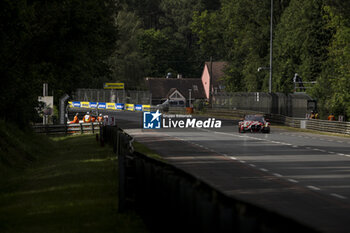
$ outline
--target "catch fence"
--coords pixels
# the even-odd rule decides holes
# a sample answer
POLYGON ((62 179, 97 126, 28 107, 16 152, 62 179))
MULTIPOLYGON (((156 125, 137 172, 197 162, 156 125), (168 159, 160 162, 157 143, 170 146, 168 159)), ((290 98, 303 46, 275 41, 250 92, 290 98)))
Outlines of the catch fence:
POLYGON ((77 101, 100 102, 124 103, 137 104, 151 104, 151 93, 147 91, 127 90, 116 90, 110 89, 112 90, 98 89, 77 89, 73 95, 73 99, 77 101))
POLYGON ((49 124, 45 125, 33 125, 32 128, 36 133, 43 134, 51 135, 60 134, 72 134, 81 133, 79 134, 88 133, 92 133, 99 132, 100 127, 101 123, 97 122, 92 122, 90 123, 84 123, 70 124, 50 125, 49 124))
POLYGON ((305 117, 305 115, 316 108, 314 100, 309 96, 304 93, 285 94, 281 93, 248 92, 220 92, 213 95, 213 99, 212 108, 215 109, 243 110, 248 110, 262 112, 269 114, 278 114, 293 117, 305 117))

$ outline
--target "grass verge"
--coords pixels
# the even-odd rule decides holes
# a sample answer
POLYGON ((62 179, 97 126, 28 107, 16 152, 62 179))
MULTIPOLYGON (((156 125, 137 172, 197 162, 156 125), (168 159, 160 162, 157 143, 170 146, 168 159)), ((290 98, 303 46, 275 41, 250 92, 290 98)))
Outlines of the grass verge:
POLYGON ((14 171, 5 181, 1 177, 3 185, 0 191, 0 232, 8 233, 17 232, 53 233, 58 232, 82 232, 86 233, 99 232, 148 232, 140 218, 132 213, 122 214, 118 213, 118 182, 117 160, 110 147, 100 147, 96 141, 94 135, 80 135, 52 139, 49 146, 45 143, 38 143, 36 147, 46 146, 47 152, 43 158, 39 157, 23 169, 14 171))

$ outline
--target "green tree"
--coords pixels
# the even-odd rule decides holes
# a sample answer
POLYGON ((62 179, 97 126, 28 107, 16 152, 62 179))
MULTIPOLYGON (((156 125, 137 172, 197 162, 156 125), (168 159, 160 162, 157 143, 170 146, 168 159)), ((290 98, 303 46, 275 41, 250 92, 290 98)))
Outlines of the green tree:
POLYGON ((336 4, 337 0, 329 6, 325 7, 327 13, 326 17, 328 21, 327 28, 334 33, 333 34, 328 50, 329 52, 327 61, 324 64, 324 71, 317 81, 317 85, 313 92, 314 96, 318 99, 320 109, 323 115, 327 115, 332 112, 338 115, 342 115, 350 117, 350 18, 347 14, 343 14, 343 9, 350 6, 343 3, 336 4))
POLYGON ((96 87, 101 85, 103 77, 108 76, 109 69, 105 61, 113 50, 116 33, 112 18, 114 11, 112 0, 99 1, 91 0, 83 0, 48 1, 44 3, 38 0, 28 1, 24 0, 16 1, 3 0, 0 4, 1 31, 0 38, 0 62, 0 70, 3 75, 3 82, 0 89, 3 94, 0 99, 1 117, 25 125, 34 117, 34 108, 37 104, 37 96, 41 94, 42 82, 48 82, 50 87, 55 90, 56 101, 65 92, 69 93, 78 87, 96 87))
POLYGON ((267 77, 267 75, 257 72, 257 68, 261 66, 266 66, 268 62, 269 46, 268 48, 269 38, 269 23, 270 7, 269 2, 243 0, 239 1, 226 1, 222 1, 222 6, 220 14, 223 18, 225 27, 223 28, 224 34, 223 36, 227 53, 227 58, 230 63, 228 70, 229 74, 226 78, 226 86, 230 88, 233 91, 258 91, 262 90, 264 81, 267 77))
POLYGON ((293 79, 294 73, 300 74, 304 81, 314 81, 321 75, 323 63, 327 57, 327 47, 329 43, 330 33, 325 27, 326 23, 324 18, 323 1, 317 0, 304 2, 296 0, 291 0, 289 7, 285 10, 277 27, 275 32, 274 51, 274 75, 273 86, 274 91, 286 92, 287 93, 293 91, 293 79))
POLYGON ((147 66, 145 70, 146 76, 160 77, 164 77, 169 71, 175 75, 179 73, 184 74, 186 63, 182 60, 184 57, 184 52, 180 43, 174 40, 170 37, 160 30, 148 29, 139 37, 139 44, 143 57, 147 61, 147 66))
POLYGON ((143 80, 142 79, 145 75, 145 71, 147 62, 142 56, 139 46, 139 37, 143 34, 142 23, 136 14, 128 11, 123 10, 118 12, 115 21, 116 26, 118 30, 118 39, 116 42, 116 48, 109 61, 111 68, 112 73, 111 78, 114 81, 120 81, 126 83, 127 88, 133 88, 138 87, 143 80))
POLYGON ((224 29, 222 18, 218 12, 212 12, 210 13, 206 10, 202 12, 195 11, 193 15, 193 21, 191 25, 191 29, 198 39, 199 51, 196 55, 203 59, 207 59, 212 56, 216 60, 221 60, 226 58, 226 54, 225 49, 223 37, 224 29))

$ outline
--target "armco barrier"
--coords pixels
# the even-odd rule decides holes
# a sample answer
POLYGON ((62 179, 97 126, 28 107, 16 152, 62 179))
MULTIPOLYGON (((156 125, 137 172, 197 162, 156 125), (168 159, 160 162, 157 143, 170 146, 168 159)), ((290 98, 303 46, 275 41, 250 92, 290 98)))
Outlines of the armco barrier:
POLYGON ((193 176, 174 166, 161 161, 150 158, 142 154, 133 151, 131 144, 132 138, 117 127, 105 126, 101 128, 101 142, 105 142, 111 144, 118 156, 119 170, 119 211, 123 212, 132 209, 137 211, 151 228, 153 232, 220 232, 224 233, 229 232, 244 232, 249 233, 272 232, 317 232, 293 220, 246 202, 235 199, 224 194, 193 176))
POLYGON ((337 133, 350 135, 350 122, 342 122, 332 121, 313 119, 309 119, 307 120, 303 119, 304 122, 305 120, 305 128, 308 129, 321 131, 326 132, 337 133))
POLYGON ((350 135, 350 122, 329 121, 325 120, 313 119, 297 118, 285 116, 277 114, 264 114, 263 112, 259 112, 246 110, 236 110, 214 109, 208 109, 206 113, 217 115, 221 117, 231 117, 242 118, 246 115, 251 114, 260 114, 265 115, 266 119, 273 123, 281 124, 296 128, 302 128, 324 132, 336 133, 350 135), (300 123, 303 122, 303 124, 300 123))
POLYGON ((67 134, 82 133, 80 134, 87 133, 95 133, 95 131, 99 131, 100 127, 100 123, 96 122, 92 122, 94 123, 87 123, 69 124, 63 125, 65 124, 57 125, 33 125, 32 127, 34 131, 34 132, 44 134, 67 134))

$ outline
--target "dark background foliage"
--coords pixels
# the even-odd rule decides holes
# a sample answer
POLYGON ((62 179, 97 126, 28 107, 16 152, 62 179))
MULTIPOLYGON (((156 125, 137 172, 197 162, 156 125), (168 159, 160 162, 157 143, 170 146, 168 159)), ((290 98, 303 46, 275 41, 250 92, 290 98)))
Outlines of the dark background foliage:
MULTIPOLYGON (((270 13, 270 0, 263 0, 130 0, 51 0, 1 0, 0 5, 0 71, 1 75, 0 96, 0 105, 1 117, 25 125, 34 118, 37 104, 37 96, 41 95, 43 82, 48 82, 56 101, 65 93, 71 94, 76 88, 101 88, 105 81, 120 81, 126 83, 127 88, 140 89, 143 85, 143 78, 147 76, 164 77, 167 73, 182 74, 184 78, 193 77, 200 77, 204 63, 212 57, 214 61, 225 61, 229 62, 224 80, 228 91, 268 91, 268 72, 257 72, 257 67, 269 65, 270 13)), ((325 115, 331 112, 350 116, 350 17, 348 13, 350 9, 349 1, 335 0, 314 0, 310 1, 290 0, 274 0, 273 91, 288 93, 293 89, 292 80, 294 73, 298 73, 305 81, 317 81, 317 84, 307 92, 318 100, 321 113, 325 115)))

